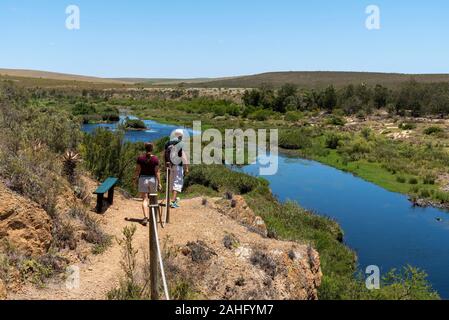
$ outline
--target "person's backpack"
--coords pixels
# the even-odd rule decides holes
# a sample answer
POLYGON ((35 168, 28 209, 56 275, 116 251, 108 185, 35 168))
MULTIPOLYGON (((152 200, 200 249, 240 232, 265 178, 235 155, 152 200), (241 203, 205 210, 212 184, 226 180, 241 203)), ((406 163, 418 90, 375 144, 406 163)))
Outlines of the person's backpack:
MULTIPOLYGON (((169 141, 165 146, 165 152, 164 157, 165 163, 170 163, 171 165, 175 165, 174 164, 172 160, 172 156, 177 150, 176 145, 177 145, 181 142, 179 141, 169 141)), ((182 150, 179 150, 178 154, 178 158, 182 156, 182 150)))

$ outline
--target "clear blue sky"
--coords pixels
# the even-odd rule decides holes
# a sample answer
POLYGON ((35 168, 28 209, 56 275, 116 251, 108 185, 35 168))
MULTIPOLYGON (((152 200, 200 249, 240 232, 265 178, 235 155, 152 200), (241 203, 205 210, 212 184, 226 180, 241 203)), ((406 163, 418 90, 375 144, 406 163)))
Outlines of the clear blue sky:
POLYGON ((406 73, 449 73, 449 2, 445 0, 312 0, 95 0, 0 0, 0 67, 44 70, 107 77, 209 77, 251 74, 268 71, 309 70, 401 72, 406 73), (365 8, 372 3, 381 8, 381 30, 370 31, 365 28, 365 8), (70 31, 65 28, 65 8, 71 4, 79 5, 81 13, 81 30, 70 31))

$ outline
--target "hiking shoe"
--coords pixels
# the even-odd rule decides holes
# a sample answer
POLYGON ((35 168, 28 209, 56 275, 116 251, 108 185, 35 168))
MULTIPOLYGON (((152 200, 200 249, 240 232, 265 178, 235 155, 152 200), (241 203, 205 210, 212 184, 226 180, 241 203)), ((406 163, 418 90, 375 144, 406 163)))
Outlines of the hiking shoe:
POLYGON ((142 221, 141 223, 143 226, 147 226, 149 222, 149 220, 146 216, 142 221))
POLYGON ((171 202, 170 207, 174 209, 179 208, 179 206, 177 202, 171 202))

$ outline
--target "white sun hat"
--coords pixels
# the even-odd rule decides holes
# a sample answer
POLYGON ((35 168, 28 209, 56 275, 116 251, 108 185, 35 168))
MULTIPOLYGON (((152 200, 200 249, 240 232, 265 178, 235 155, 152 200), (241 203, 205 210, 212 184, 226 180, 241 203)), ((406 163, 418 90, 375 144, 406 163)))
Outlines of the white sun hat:
POLYGON ((184 134, 184 130, 182 129, 176 129, 173 133, 174 136, 183 136, 184 134))

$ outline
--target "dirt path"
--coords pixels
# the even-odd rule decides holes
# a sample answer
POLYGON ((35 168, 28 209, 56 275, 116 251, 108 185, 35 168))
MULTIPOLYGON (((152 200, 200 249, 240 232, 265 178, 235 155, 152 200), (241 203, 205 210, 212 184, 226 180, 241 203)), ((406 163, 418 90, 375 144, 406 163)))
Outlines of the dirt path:
MULTIPOLYGON (((118 193, 116 196, 114 205, 108 209, 100 219, 103 228, 105 232, 114 237, 112 244, 102 255, 91 255, 85 263, 80 263, 75 266, 79 268, 80 274, 80 285, 78 289, 70 289, 66 288, 65 281, 61 283, 48 283, 45 288, 36 288, 32 285, 28 285, 19 292, 9 296, 10 299, 41 299, 45 300, 50 299, 92 300, 105 299, 108 291, 117 286, 120 277, 122 273, 120 265, 122 254, 121 249, 116 240, 121 238, 123 228, 134 224, 137 228, 134 240, 134 245, 139 251, 139 259, 143 261, 142 252, 148 251, 148 229, 137 223, 127 222, 124 218, 141 218, 141 202, 131 199, 127 199, 122 195, 118 193)), ((185 201, 184 204, 187 208, 190 201, 185 201)))
MULTIPOLYGON (((196 262, 190 254, 176 256, 176 264, 179 269, 184 271, 186 276, 196 275, 195 284, 201 293, 209 299, 304 299, 317 298, 316 289, 321 280, 318 254, 307 246, 293 242, 273 240, 251 231, 245 226, 231 217, 233 210, 240 210, 241 218, 248 218, 245 203, 241 202, 233 209, 229 207, 223 208, 220 199, 208 199, 206 204, 202 202, 202 198, 181 201, 181 208, 172 211, 171 222, 165 229, 159 228, 159 237, 162 248, 169 239, 169 245, 178 248, 185 247, 190 243, 202 242, 212 249, 215 257, 204 264, 196 262), (266 273, 248 259, 254 251, 264 252, 273 257, 268 260, 280 273, 278 277, 271 279, 267 288, 266 273), (222 244, 227 235, 235 235, 239 241, 239 246, 230 248, 222 244), (244 278, 245 286, 238 285, 238 280, 244 278)), ((138 257, 138 270, 143 270, 144 254, 148 252, 148 239, 149 229, 138 223, 128 222, 126 218, 142 218, 141 201, 126 198, 118 192, 114 204, 100 218, 104 231, 115 238, 111 246, 102 255, 90 255, 86 261, 75 266, 79 268, 79 287, 75 289, 68 288, 64 279, 47 284, 43 289, 29 284, 18 292, 9 294, 8 299, 43 300, 105 300, 110 290, 117 287, 123 274, 120 263, 122 259, 122 249, 115 239, 121 239, 123 229, 127 226, 133 225, 137 227, 133 243, 135 248, 139 250, 138 257)))
MULTIPOLYGON (((99 255, 90 255, 85 263, 79 263, 75 265, 79 270, 79 287, 75 289, 68 289, 64 280, 58 279, 47 284, 42 289, 30 284, 26 285, 18 292, 9 294, 8 298, 14 300, 104 300, 110 290, 118 286, 120 278, 123 274, 120 264, 122 257, 122 250, 116 239, 122 239, 122 232, 125 227, 134 225, 137 227, 133 243, 135 248, 139 250, 138 257, 138 263, 143 266, 144 254, 148 252, 148 228, 136 222, 129 222, 125 218, 142 219, 141 201, 134 199, 127 199, 121 193, 117 192, 114 204, 100 217, 101 225, 105 232, 113 237, 112 245, 103 253, 99 255)), ((216 231, 212 230, 210 226, 223 227, 224 223, 229 225, 228 229, 234 229, 238 225, 235 221, 217 213, 213 208, 203 206, 201 198, 182 200, 182 208, 173 210, 171 216, 171 223, 164 229, 159 228, 159 237, 162 246, 167 237, 175 244, 183 244, 203 238, 203 239, 218 235, 216 231)), ((247 231, 242 226, 241 232, 247 231)), ((260 237, 254 233, 253 237, 260 237)))

